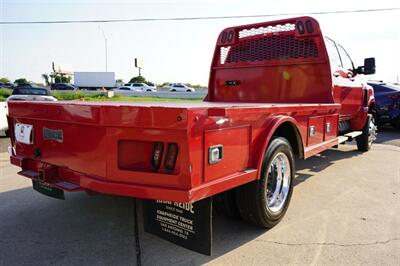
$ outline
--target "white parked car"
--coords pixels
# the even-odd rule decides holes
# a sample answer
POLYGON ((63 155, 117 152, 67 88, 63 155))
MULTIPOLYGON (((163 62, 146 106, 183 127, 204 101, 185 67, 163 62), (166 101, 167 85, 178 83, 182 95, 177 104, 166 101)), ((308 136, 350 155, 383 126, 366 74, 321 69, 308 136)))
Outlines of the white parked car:
POLYGON ((15 88, 12 93, 7 99, 7 101, 13 101, 17 100, 28 101, 57 101, 57 99, 51 95, 47 89, 41 88, 15 88))
POLYGON ((150 86, 144 83, 127 83, 117 89, 122 90, 127 90, 139 92, 155 92, 157 91, 155 86, 150 86))
POLYGON ((195 89, 187 86, 184 84, 178 83, 174 83, 169 86, 169 91, 174 92, 195 92, 195 89))
POLYGON ((7 102, 0 102, 0 135, 5 135, 8 129, 7 116, 6 118, 7 112, 7 102))
POLYGON ((7 98, 6 102, 0 102, 0 134, 5 134, 8 129, 8 125, 6 116, 7 114, 7 102, 12 101, 57 101, 57 99, 51 95, 47 89, 41 88, 24 87, 22 88, 15 88, 10 96, 7 98))

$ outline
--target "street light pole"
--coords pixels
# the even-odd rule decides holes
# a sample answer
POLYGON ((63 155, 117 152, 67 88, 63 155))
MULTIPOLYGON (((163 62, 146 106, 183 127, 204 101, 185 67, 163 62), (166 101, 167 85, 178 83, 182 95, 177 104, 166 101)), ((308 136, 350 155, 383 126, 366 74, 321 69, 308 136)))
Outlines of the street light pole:
POLYGON ((107 59, 108 55, 107 48, 107 39, 105 34, 102 28, 100 26, 98 27, 100 31, 101 30, 104 40, 105 44, 105 70, 107 73, 107 62, 108 64, 107 59))

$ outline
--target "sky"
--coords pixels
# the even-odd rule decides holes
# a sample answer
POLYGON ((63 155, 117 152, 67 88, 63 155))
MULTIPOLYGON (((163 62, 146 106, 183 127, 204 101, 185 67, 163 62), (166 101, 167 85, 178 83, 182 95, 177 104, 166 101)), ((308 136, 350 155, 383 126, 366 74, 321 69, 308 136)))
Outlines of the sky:
MULTIPOLYGON (((68 71, 105 71, 105 42, 102 30, 107 38, 107 47, 108 71, 116 72, 116 78, 120 78, 127 82, 131 77, 139 75, 134 66, 134 58, 142 59, 144 66, 141 74, 148 80, 158 83, 168 81, 207 85, 210 65, 217 37, 220 31, 227 27, 285 18, 289 16, 276 16, 278 17, 204 20, 82 24, 0 25, 0 77, 6 77, 12 80, 23 77, 35 82, 43 82, 41 74, 51 72, 51 63, 55 62, 56 67, 68 71)), ((39 1, 0 0, 0 21, 92 20, 101 19, 163 18, 172 17, 194 17, 290 13, 344 10, 387 8, 400 7, 400 3, 394 0, 334 1, 296 0, 274 1, 260 0, 231 1, 219 0, 201 0, 173 1, 169 0, 127 1, 54 0, 50 1, 43 0, 39 1)), ((312 15, 319 21, 323 34, 335 40, 347 49, 356 66, 362 65, 365 57, 376 57, 377 73, 367 78, 396 82, 400 75, 400 10, 396 11, 342 14, 312 15)))

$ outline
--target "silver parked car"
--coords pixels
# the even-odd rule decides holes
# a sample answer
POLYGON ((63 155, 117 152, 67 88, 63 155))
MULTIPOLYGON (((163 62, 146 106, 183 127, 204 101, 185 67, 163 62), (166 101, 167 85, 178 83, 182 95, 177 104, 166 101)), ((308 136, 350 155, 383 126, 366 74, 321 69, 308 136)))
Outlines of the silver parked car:
POLYGON ((188 86, 184 84, 180 83, 173 83, 169 85, 169 91, 174 92, 195 92, 195 89, 188 86))
POLYGON ((150 86, 144 83, 127 83, 117 89, 122 90, 127 90, 139 92, 155 92, 157 91, 155 87, 156 86, 150 86))
POLYGON ((41 88, 30 88, 26 87, 28 88, 15 88, 12 93, 7 99, 7 101, 13 101, 17 100, 28 101, 58 101, 55 97, 51 95, 47 89, 41 88))

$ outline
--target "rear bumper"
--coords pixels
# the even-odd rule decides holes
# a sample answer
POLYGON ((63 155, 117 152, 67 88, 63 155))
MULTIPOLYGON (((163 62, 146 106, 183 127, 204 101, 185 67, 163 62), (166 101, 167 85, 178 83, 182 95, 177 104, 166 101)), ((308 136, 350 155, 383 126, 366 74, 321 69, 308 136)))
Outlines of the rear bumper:
POLYGON ((108 194, 124 196, 147 199, 161 200, 179 202, 194 202, 200 200, 254 180, 257 178, 257 171, 254 169, 238 172, 212 181, 190 189, 177 189, 125 183, 102 180, 94 176, 88 175, 67 169, 52 165, 46 164, 46 169, 35 169, 31 166, 35 160, 14 155, 10 155, 10 163, 23 168, 18 174, 35 180, 40 180, 45 182, 52 186, 69 192, 82 191, 94 192, 108 194))

